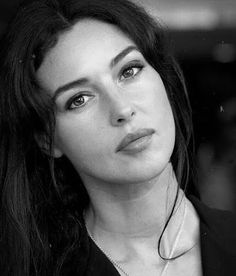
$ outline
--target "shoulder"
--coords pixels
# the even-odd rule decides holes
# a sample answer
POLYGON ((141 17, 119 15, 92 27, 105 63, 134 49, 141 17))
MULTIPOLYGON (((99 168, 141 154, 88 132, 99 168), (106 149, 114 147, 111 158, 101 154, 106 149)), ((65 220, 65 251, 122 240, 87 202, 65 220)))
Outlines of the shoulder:
POLYGON ((194 196, 189 196, 188 199, 190 200, 198 214, 200 221, 201 226, 205 231, 209 232, 216 237, 217 237, 220 242, 221 240, 225 243, 229 242, 229 248, 233 245, 234 251, 236 256, 236 215, 231 212, 217 209, 211 208, 207 206, 194 196))
POLYGON ((109 260, 104 254, 97 246, 88 235, 85 225, 82 225, 80 238, 74 246, 74 247, 70 249, 71 251, 67 256, 62 268, 60 275, 65 276, 71 275, 78 276, 102 276, 106 275, 113 276, 119 276, 118 272, 109 260))
POLYGON ((210 208, 201 202, 200 200, 193 196, 189 196, 188 198, 191 202, 195 208, 199 217, 200 221, 200 235, 201 249, 202 263, 204 275, 223 275, 236 275, 236 217, 233 213, 226 211, 210 208))

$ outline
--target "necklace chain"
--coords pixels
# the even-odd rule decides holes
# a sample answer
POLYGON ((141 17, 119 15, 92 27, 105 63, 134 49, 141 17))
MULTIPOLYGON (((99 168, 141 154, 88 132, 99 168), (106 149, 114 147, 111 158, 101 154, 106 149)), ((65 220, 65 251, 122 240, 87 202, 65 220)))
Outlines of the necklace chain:
MULTIPOLYGON (((85 222, 85 226, 88 234, 92 240, 97 246, 107 257, 115 267, 116 267, 126 276, 130 276, 115 260, 111 257, 109 253, 108 253, 102 248, 101 247, 95 239, 91 233, 88 229, 86 224, 85 222)), ((174 242, 169 258, 172 258, 180 237, 184 223, 186 214, 186 200, 184 200, 184 211, 183 218, 174 242)), ((166 263, 162 271, 160 276, 162 276, 166 271, 168 267, 169 261, 170 260, 166 260, 166 263)))
POLYGON ((98 243, 94 238, 87 228, 86 226, 86 228, 88 233, 90 237, 93 241, 103 253, 104 253, 114 266, 115 266, 121 271, 122 271, 123 274, 127 276, 130 276, 115 260, 103 249, 101 247, 98 243))

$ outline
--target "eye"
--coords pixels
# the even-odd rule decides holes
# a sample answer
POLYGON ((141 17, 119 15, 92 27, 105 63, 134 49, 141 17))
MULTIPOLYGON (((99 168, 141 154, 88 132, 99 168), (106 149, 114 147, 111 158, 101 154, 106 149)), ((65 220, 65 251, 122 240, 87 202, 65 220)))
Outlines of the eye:
POLYGON ((142 70, 144 66, 140 64, 133 64, 135 65, 130 65, 124 69, 122 71, 120 79, 122 80, 127 79, 133 78, 134 77, 142 70))
POLYGON ((91 95, 83 94, 79 94, 77 95, 71 99, 70 99, 66 105, 66 109, 71 110, 75 109, 76 108, 80 108, 86 105, 88 101, 92 98, 94 97, 91 95))

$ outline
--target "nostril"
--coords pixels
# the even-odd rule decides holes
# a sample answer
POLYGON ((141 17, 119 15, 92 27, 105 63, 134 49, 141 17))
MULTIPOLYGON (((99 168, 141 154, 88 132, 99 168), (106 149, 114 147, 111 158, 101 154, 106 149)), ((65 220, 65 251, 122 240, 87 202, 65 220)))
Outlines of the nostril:
POLYGON ((130 109, 120 110, 118 112, 113 110, 111 112, 111 121, 112 125, 117 126, 121 126, 126 123, 133 119, 134 115, 135 117, 136 112, 132 110, 129 108, 130 109))
POLYGON ((125 119, 121 118, 117 120, 118 123, 122 123, 124 120, 125 119))
POLYGON ((135 115, 135 112, 131 112, 128 116, 128 113, 127 115, 123 117, 121 115, 121 117, 117 119, 117 123, 122 123, 127 120, 128 120, 135 115))

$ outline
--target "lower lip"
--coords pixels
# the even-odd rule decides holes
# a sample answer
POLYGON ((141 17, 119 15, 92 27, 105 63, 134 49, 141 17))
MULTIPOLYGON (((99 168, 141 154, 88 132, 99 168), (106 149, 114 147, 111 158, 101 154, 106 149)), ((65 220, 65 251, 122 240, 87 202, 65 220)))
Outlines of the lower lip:
POLYGON ((127 146, 120 150, 120 152, 128 153, 129 154, 133 154, 138 153, 143 151, 148 147, 151 142, 152 136, 152 134, 140 138, 128 144, 127 146))

